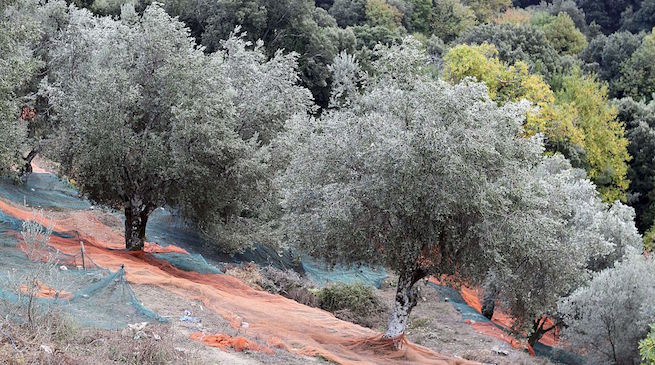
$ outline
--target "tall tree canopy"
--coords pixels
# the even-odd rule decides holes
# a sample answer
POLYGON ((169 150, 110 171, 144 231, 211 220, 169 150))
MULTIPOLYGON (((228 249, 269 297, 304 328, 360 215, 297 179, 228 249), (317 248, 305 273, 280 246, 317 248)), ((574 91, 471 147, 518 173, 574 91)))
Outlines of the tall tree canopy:
POLYGON ((627 163, 629 159, 623 125, 616 118, 617 112, 607 99, 607 89, 592 77, 583 75, 576 71, 560 77, 560 88, 555 94, 541 76, 528 73, 527 65, 521 62, 508 66, 498 59, 495 47, 484 44, 480 46, 459 45, 452 48, 445 57, 444 76, 447 80, 456 83, 467 77, 474 77, 488 86, 491 98, 501 103, 526 99, 534 103, 539 109, 528 113, 525 129, 527 136, 542 132, 546 138, 546 145, 549 151, 563 153, 575 166, 584 168, 595 183, 607 201, 625 198, 625 192, 628 188, 627 171, 627 163))
POLYGON ((554 49, 562 54, 575 55, 581 52, 587 45, 587 41, 585 36, 575 25, 572 19, 567 13, 561 12, 555 16, 541 12, 532 17, 531 23, 538 29, 542 30, 554 49))
POLYGON ((633 34, 629 32, 622 31, 606 36, 601 34, 590 41, 587 48, 579 56, 585 64, 587 69, 596 73, 599 78, 607 82, 609 87, 609 97, 624 97, 621 82, 621 78, 624 63, 630 59, 632 55, 640 46, 642 42, 643 34, 633 34))
POLYGON ((605 240, 578 240, 585 228, 576 223, 572 209, 587 209, 579 214, 599 214, 607 209, 597 196, 593 186, 578 173, 567 179, 570 167, 559 157, 561 173, 540 167, 544 160, 542 143, 536 138, 523 138, 522 127, 528 104, 507 102, 502 107, 490 99, 486 86, 466 81, 453 85, 432 78, 424 56, 410 37, 401 45, 378 50, 374 69, 378 71, 362 93, 351 93, 349 107, 332 109, 317 119, 297 119, 290 123, 286 143, 297 147, 290 156, 290 165, 279 181, 284 193, 285 225, 289 238, 306 252, 332 262, 383 264, 399 274, 395 305, 386 335, 390 339, 403 333, 409 314, 417 299, 413 285, 427 275, 447 274, 472 283, 479 282, 489 270, 497 270, 507 275, 518 275, 515 264, 528 255, 526 271, 533 270, 535 279, 551 280, 559 285, 554 291, 526 291, 538 296, 532 309, 520 308, 529 320, 555 306, 555 299, 573 287, 567 280, 585 270, 589 255, 607 256, 612 243, 605 240), (550 271, 540 268, 542 254, 545 261, 558 267, 550 271), (587 188, 576 195, 572 193, 582 180, 587 188), (593 201, 592 205, 569 199, 569 195, 593 201), (561 261, 561 265, 543 255, 548 250, 561 261), (581 252, 579 265, 568 260, 581 252))
POLYGON ((26 96, 26 86, 42 64, 33 53, 32 42, 37 41, 40 35, 37 23, 33 19, 35 3, 16 1, 6 1, 0 4, 0 175, 10 174, 13 168, 22 164, 21 153, 27 138, 27 124, 34 116, 31 108, 27 107, 26 100, 22 97, 26 96))
POLYGON ((498 52, 498 58, 509 64, 513 64, 517 61, 522 61, 528 64, 531 72, 537 72, 543 75, 548 79, 559 70, 560 60, 556 51, 541 30, 525 25, 504 24, 500 25, 485 24, 476 27, 463 34, 459 41, 462 43, 479 45, 485 43, 493 44, 496 48, 498 52))
MULTIPOLYGON (((330 74, 327 67, 341 50, 352 50, 355 45, 355 37, 351 30, 338 27, 325 18, 330 16, 321 9, 317 9, 313 0, 221 0, 217 1, 201 0, 166 0, 166 7, 171 15, 176 16, 190 26, 193 35, 210 53, 221 47, 221 40, 227 39, 236 26, 241 26, 247 39, 253 42, 263 40, 268 57, 273 57, 278 50, 297 53, 300 73, 304 85, 310 89, 319 105, 326 106, 329 98, 330 74)), ((332 9, 341 6, 338 1, 331 8, 330 14, 336 15, 332 9)), ((337 23, 344 24, 348 22, 337 16, 337 23)), ((362 16, 366 15, 366 1, 364 5, 362 16)), ((353 10, 349 8, 345 10, 348 15, 353 10)), ((359 20, 359 15, 351 14, 359 20)))
POLYGON ((261 206, 267 179, 267 151, 262 147, 283 124, 285 118, 297 111, 306 111, 312 102, 308 91, 295 85, 297 80, 295 55, 278 54, 268 62, 261 52, 261 45, 251 52, 244 41, 233 37, 223 43, 224 50, 207 56, 198 48, 182 23, 168 16, 159 5, 150 5, 140 17, 131 6, 124 6, 119 20, 94 17, 85 10, 71 9, 69 25, 57 40, 52 63, 52 75, 43 89, 61 126, 57 137, 58 155, 64 172, 76 180, 81 190, 93 200, 125 211, 125 239, 128 248, 139 249, 143 247, 148 216, 156 207, 164 206, 178 208, 204 232, 216 232, 217 227, 235 227, 256 216, 256 207, 261 206))
POLYGON ((616 101, 619 112, 619 119, 626 124, 626 134, 629 141, 628 150, 633 157, 628 174, 630 182, 628 202, 634 207, 637 215, 636 223, 641 232, 647 231, 655 222, 655 100, 648 103, 636 101, 628 97, 616 101))
POLYGON ((649 100, 655 98, 655 66, 652 61, 655 57, 655 27, 650 34, 645 36, 640 46, 634 52, 631 56, 622 66, 622 73, 618 87, 624 95, 639 99, 643 98, 649 100))

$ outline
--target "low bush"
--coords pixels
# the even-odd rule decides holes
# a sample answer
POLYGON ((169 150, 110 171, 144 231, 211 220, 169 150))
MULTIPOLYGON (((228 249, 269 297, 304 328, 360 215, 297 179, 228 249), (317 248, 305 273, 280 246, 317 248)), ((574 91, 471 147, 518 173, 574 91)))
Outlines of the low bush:
POLYGON ((314 283, 308 279, 302 277, 296 272, 292 270, 283 270, 270 266, 261 268, 251 262, 246 264, 238 265, 226 268, 225 273, 238 278, 251 287, 258 290, 263 290, 274 294, 278 294, 285 297, 296 301, 302 304, 310 306, 316 306, 316 297, 314 293, 316 287, 314 283))
POLYGON ((297 272, 290 270, 282 270, 269 266, 260 270, 261 274, 266 280, 262 283, 262 287, 267 291, 279 294, 283 296, 309 306, 316 306, 316 295, 311 291, 315 289, 315 285, 309 280, 300 276, 297 272))
POLYGON ((337 283, 326 287, 317 292, 317 303, 319 307, 335 314, 338 318, 369 327, 374 327, 381 318, 386 318, 387 307, 377 295, 372 287, 360 283, 350 284, 337 283))
POLYGON ((641 360, 643 365, 655 365, 655 324, 650 324, 650 331, 647 337, 639 342, 639 348, 641 360))

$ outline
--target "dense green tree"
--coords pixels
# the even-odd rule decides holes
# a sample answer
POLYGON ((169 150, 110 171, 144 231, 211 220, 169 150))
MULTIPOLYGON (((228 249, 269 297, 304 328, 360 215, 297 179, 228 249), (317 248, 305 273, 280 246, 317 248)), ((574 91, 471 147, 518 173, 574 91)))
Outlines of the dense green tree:
POLYGON ((368 24, 363 26, 357 26, 350 28, 354 34, 356 41, 356 49, 361 50, 373 50, 377 44, 389 45, 402 39, 401 35, 397 32, 391 29, 384 27, 370 27, 368 24))
POLYGON ((622 14, 621 25, 621 29, 636 33, 643 31, 650 31, 655 25, 655 0, 642 0, 637 8, 628 7, 622 14))
POLYGON ((632 97, 636 99, 643 99, 651 100, 655 94, 655 65, 653 61, 655 58, 655 28, 650 33, 644 37, 640 46, 622 66, 621 75, 617 88, 623 95, 632 97))
POLYGON ((206 56, 195 44, 184 24, 170 17, 157 5, 151 5, 139 17, 131 6, 124 7, 119 20, 92 17, 87 11, 71 9, 69 24, 54 44, 50 78, 41 93, 47 97, 60 126, 55 143, 63 172, 75 179, 81 191, 94 201, 125 211, 125 244, 130 250, 143 248, 148 215, 157 207, 166 206, 177 208, 201 230, 218 238, 220 242, 229 240, 232 227, 241 227, 256 218, 264 198, 268 171, 266 143, 289 115, 310 106, 310 93, 297 85, 296 56, 278 54, 268 62, 259 43, 254 51, 247 51, 245 41, 233 37, 222 44, 225 51, 206 56))
POLYGON ((465 31, 476 25, 476 19, 475 14, 471 8, 461 3, 460 0, 435 0, 433 4, 433 8, 431 28, 431 32, 446 42, 452 41, 465 31))
MULTIPOLYGON (((326 107, 329 97, 329 72, 327 67, 341 50, 352 50, 355 45, 355 38, 352 32, 335 26, 322 11, 318 11, 312 0, 221 0, 217 1, 203 0, 167 0, 166 7, 170 15, 178 16, 192 29, 192 33, 206 48, 206 52, 212 52, 220 48, 221 40, 227 39, 236 26, 240 25, 249 41, 263 40, 269 57, 273 57, 278 50, 298 53, 301 77, 304 85, 311 90, 318 104, 326 107)), ((341 2, 337 1, 330 9, 331 15, 339 9, 341 2)), ((362 21, 366 18, 362 7, 362 21)), ((341 25, 341 20, 337 18, 337 22, 341 25)), ((352 14, 348 11, 344 14, 352 14)))
POLYGON ((603 33, 610 34, 618 30, 621 24, 621 14, 629 7, 633 7, 637 4, 638 0, 575 0, 577 4, 584 12, 588 23, 595 23, 599 25, 603 33))
POLYGON ((578 30, 570 17, 567 13, 561 12, 555 16, 543 12, 539 12, 532 17, 531 24, 535 27, 543 31, 545 35, 555 50, 562 54, 575 55, 582 51, 587 45, 586 37, 578 30))
POLYGON ((366 19, 366 8, 367 0, 335 0, 331 8, 329 9, 329 13, 335 18, 340 27, 344 27, 356 25, 361 25, 366 19))
POLYGON ((461 43, 474 44, 490 43, 494 45, 498 52, 498 57, 503 61, 509 64, 513 64, 517 61, 522 61, 528 64, 531 72, 537 72, 543 74, 548 80, 559 68, 560 60, 556 50, 551 45, 543 32, 532 28, 528 26, 524 26, 508 24, 496 25, 487 24, 478 26, 473 28, 464 34, 459 40, 461 43))
POLYGON ((634 207, 637 217, 637 226, 642 233, 649 229, 655 221, 655 102, 646 103, 635 101, 631 98, 624 98, 616 102, 619 112, 618 116, 619 120, 626 124, 626 135, 629 141, 628 150, 633 159, 630 163, 628 174, 630 181, 628 202, 634 207))
POLYGON ((397 8, 383 0, 367 0, 366 5, 366 18, 369 25, 373 27, 380 26, 385 27, 390 29, 394 29, 401 25, 403 15, 397 8))
POLYGON ((601 80, 608 82, 610 97, 623 97, 622 93, 620 89, 620 79, 623 65, 641 45, 643 35, 626 32, 617 32, 608 36, 600 35, 594 38, 589 42, 588 46, 580 55, 580 57, 586 65, 585 67, 591 71, 595 72, 601 80))
POLYGON ((36 12, 37 2, 15 0, 3 2, 0 6, 0 175, 12 174, 13 169, 23 165, 21 156, 28 137, 28 124, 35 117, 26 97, 29 93, 28 84, 42 65, 40 61, 34 52, 33 43, 37 42, 41 35, 38 22, 33 18, 36 12))
POLYGON ((406 27, 408 31, 413 32, 418 32, 428 34, 431 26, 432 6, 432 0, 407 0, 408 3, 411 4, 411 12, 409 18, 406 22, 406 27))
POLYGON ((584 33, 587 33, 588 27, 585 17, 584 11, 578 7, 574 0, 555 0, 551 2, 543 2, 537 7, 534 8, 537 10, 546 12, 551 15, 556 16, 560 13, 566 13, 571 18, 577 29, 584 33))
POLYGON ((502 12, 511 7, 511 0, 462 0, 463 3, 471 8, 475 14, 478 21, 482 23, 490 21, 495 15, 502 12))

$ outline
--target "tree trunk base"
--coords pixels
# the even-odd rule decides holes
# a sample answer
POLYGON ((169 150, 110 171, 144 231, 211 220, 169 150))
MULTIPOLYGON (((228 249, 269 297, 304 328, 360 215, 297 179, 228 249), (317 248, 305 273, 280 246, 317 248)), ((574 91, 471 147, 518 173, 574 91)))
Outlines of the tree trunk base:
POLYGON ((420 269, 413 272, 407 273, 401 273, 398 281, 394 307, 391 316, 387 331, 382 338, 393 340, 404 338, 404 334, 411 311, 416 305, 418 301, 418 290, 413 286, 417 281, 426 276, 420 269))

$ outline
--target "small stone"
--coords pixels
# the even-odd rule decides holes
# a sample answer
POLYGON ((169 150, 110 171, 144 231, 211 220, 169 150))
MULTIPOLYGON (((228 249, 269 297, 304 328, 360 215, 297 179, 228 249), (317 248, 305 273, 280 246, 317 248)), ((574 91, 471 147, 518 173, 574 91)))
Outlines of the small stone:
POLYGON ((134 336, 134 340, 138 340, 142 338, 148 338, 148 335, 143 331, 137 331, 134 336))
POLYGON ((494 347, 493 349, 492 347, 492 351, 498 354, 502 355, 507 356, 509 355, 509 351, 506 350, 498 347, 494 347))
POLYGON ((53 350, 50 346, 46 345, 41 345, 40 348, 42 350, 46 353, 49 354, 53 354, 54 351, 53 350))
POLYGON ((161 340, 161 337, 157 334, 153 334, 153 339, 157 340, 157 341, 161 340))
POLYGON ((176 347, 175 346, 174 351, 181 353, 185 353, 184 354, 188 353, 188 350, 184 348, 180 347, 176 347))
POLYGON ((60 265, 60 270, 63 271, 68 271, 68 268, 66 266, 62 265, 61 267, 60 265))

